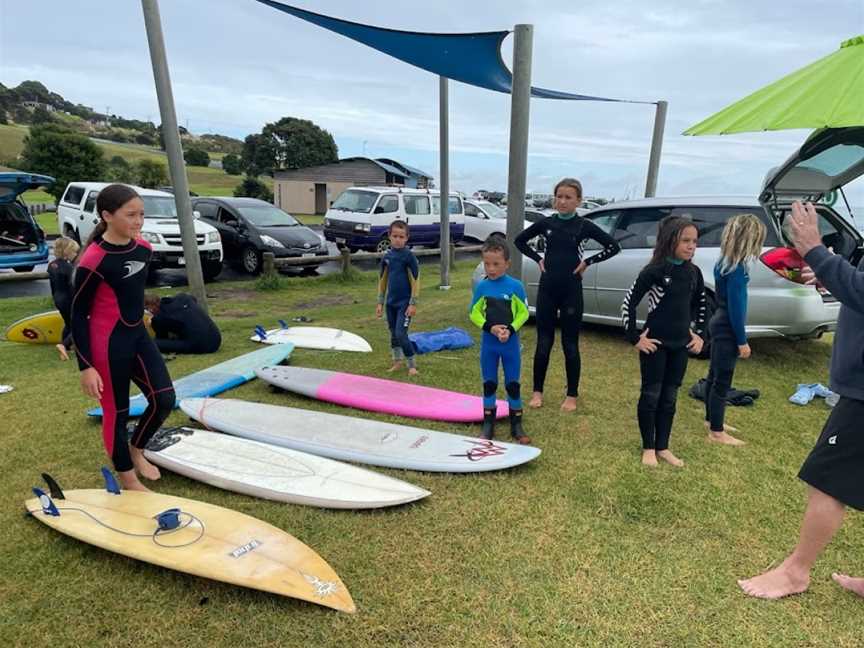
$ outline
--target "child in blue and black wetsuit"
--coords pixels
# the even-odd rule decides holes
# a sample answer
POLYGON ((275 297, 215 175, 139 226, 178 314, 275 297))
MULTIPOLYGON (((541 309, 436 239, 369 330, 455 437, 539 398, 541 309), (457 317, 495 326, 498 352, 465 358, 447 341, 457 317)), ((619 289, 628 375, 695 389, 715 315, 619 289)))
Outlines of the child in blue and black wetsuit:
POLYGON ((721 257, 714 269, 717 308, 709 324, 711 344, 711 359, 705 394, 706 424, 709 429, 708 440, 729 445, 744 445, 742 441, 727 433, 735 430, 724 423, 727 392, 731 387, 735 366, 738 358, 745 359, 751 356, 745 328, 747 308, 747 285, 749 281, 748 266, 760 254, 766 235, 766 227, 758 217, 752 214, 741 214, 733 217, 728 221, 723 231, 721 241, 721 257))
POLYGON ((522 426, 523 409, 520 390, 521 357, 518 331, 529 318, 526 294, 522 283, 506 274, 510 264, 508 243, 499 235, 491 235, 483 245, 482 255, 486 277, 475 286, 469 315, 473 323, 483 329, 480 356, 483 385, 484 420, 481 436, 485 439, 493 439, 496 416, 496 398, 499 360, 503 367, 510 412, 511 435, 517 443, 528 444, 532 441, 524 432, 522 426))
POLYGON ((416 313, 416 305, 419 294, 419 264, 412 252, 406 247, 409 236, 408 224, 401 220, 396 220, 391 223, 388 233, 391 248, 382 258, 378 289, 378 303, 376 307, 376 316, 380 318, 386 308, 387 321, 391 336, 391 345, 393 364, 389 370, 391 372, 401 368, 403 360, 407 363, 409 375, 417 375, 413 348, 408 336, 408 329, 412 319, 416 313))

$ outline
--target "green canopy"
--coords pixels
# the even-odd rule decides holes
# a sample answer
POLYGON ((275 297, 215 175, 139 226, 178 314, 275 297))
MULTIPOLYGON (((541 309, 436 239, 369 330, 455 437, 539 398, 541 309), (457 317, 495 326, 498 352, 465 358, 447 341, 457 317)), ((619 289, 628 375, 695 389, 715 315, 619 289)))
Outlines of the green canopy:
POLYGON ((721 111, 684 131, 684 135, 727 134, 771 130, 832 128, 864 125, 864 35, 860 35, 843 42, 839 50, 775 82, 727 107, 721 111))

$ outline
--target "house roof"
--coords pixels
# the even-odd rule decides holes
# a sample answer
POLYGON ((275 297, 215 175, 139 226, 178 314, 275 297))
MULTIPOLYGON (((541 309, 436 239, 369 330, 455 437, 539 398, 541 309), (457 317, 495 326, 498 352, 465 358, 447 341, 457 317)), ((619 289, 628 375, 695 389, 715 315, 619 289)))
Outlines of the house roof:
POLYGON ((385 158, 378 158, 376 161, 399 167, 410 174, 431 179, 433 176, 419 169, 391 159, 385 158))

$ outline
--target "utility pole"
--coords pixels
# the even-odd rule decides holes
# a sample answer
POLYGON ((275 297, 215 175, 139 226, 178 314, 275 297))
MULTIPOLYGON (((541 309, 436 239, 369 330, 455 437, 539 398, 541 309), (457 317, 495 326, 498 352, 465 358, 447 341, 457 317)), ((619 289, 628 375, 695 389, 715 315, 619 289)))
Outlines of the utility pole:
POLYGON ((449 276, 450 272, 450 229, 449 206, 449 108, 448 81, 447 77, 439 76, 439 173, 440 177, 439 196, 440 220, 439 244, 440 252, 440 279, 439 290, 450 290, 449 276))
POLYGON ((142 5, 161 120, 163 134, 181 233, 188 285, 201 306, 206 312, 208 308, 200 258, 197 244, 187 178, 171 85, 158 4, 158 0, 142 0, 142 5))
POLYGON ((522 281, 522 255, 513 245, 513 241, 524 230, 524 214, 527 168, 530 104, 533 33, 533 25, 519 24, 514 27, 513 72, 511 95, 511 112, 508 179, 507 218, 507 236, 511 249, 511 260, 510 275, 522 281))
POLYGON ((665 126, 666 116, 668 103, 665 101, 658 101, 656 105, 655 119, 649 161, 649 165, 646 183, 645 197, 654 197, 656 192, 665 126))

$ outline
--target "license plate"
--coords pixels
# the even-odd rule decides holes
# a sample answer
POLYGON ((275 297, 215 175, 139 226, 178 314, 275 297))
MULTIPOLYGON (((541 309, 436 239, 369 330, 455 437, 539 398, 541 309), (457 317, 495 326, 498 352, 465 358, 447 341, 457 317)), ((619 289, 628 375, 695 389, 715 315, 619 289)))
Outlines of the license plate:
POLYGON ((313 253, 304 253, 300 255, 302 256, 300 257, 307 258, 313 257, 316 255, 313 253))
POLYGON ((180 265, 182 266, 186 264, 185 257, 181 256, 178 259, 178 265, 180 265))
POLYGON ((344 244, 346 243, 346 239, 344 238, 335 238, 335 242, 338 244, 344 244))

